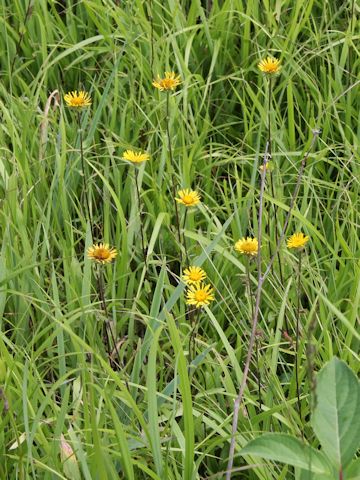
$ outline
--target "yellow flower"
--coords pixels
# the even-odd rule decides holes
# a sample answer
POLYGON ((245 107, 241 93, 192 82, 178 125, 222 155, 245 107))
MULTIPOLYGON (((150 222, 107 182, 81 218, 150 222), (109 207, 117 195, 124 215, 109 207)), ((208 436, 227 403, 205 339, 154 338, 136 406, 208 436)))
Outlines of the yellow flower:
MULTIPOLYGON (((265 168, 266 173, 267 172, 271 172, 273 169, 273 163, 271 161, 267 161, 265 168)), ((264 167, 263 163, 259 168, 260 171, 262 172, 264 168, 264 167)))
POLYGON ((201 268, 197 266, 190 266, 190 267, 184 270, 182 278, 185 283, 189 285, 193 284, 195 285, 201 282, 206 279, 206 275, 205 271, 201 268))
POLYGON ((298 233, 294 233, 287 241, 287 247, 290 249, 302 249, 306 244, 309 240, 310 238, 309 236, 305 236, 302 232, 298 233))
POLYGON ((198 283, 189 287, 186 293, 186 305, 193 305, 197 308, 207 305, 214 300, 213 289, 209 284, 198 283))
POLYGON ((88 258, 98 263, 104 264, 109 263, 117 256, 117 252, 115 248, 109 247, 109 244, 104 243, 94 244, 94 245, 88 249, 87 254, 88 258))
POLYGON ((243 237, 243 238, 237 241, 234 246, 235 250, 243 254, 245 254, 249 256, 256 256, 258 253, 258 241, 256 238, 246 237, 248 238, 243 237))
POLYGON ((83 91, 73 91, 64 95, 64 99, 67 105, 67 106, 76 108, 87 107, 91 105, 91 98, 89 94, 87 92, 83 91))
POLYGON ((180 76, 176 76, 175 72, 165 72, 165 78, 162 78, 158 75, 157 79, 153 81, 152 85, 161 91, 175 90, 177 86, 181 84, 181 81, 180 76))
POLYGON ((136 152, 132 150, 126 150, 123 154, 123 159, 124 159, 133 163, 140 163, 149 160, 150 156, 148 153, 136 152))
POLYGON ((280 69, 281 69, 280 60, 273 57, 268 56, 268 57, 264 59, 259 62, 258 67, 263 73, 270 74, 274 74, 279 73, 280 69))
POLYGON ((198 192, 193 190, 187 189, 182 190, 178 191, 178 197, 180 198, 175 198, 175 200, 179 203, 181 203, 187 207, 191 207, 196 205, 201 202, 200 201, 200 196, 198 192))

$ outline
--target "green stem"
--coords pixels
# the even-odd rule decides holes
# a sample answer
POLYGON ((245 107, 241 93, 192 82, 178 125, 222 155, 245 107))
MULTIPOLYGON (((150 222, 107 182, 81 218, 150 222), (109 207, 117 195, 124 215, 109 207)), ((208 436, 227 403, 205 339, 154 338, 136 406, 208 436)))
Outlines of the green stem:
POLYGON ((80 155, 82 170, 82 176, 83 188, 85 197, 85 201, 87 212, 87 220, 88 220, 90 224, 91 230, 93 229, 93 221, 92 221, 90 208, 87 189, 88 181, 86 173, 83 146, 83 135, 81 121, 80 112, 77 112, 77 119, 79 136, 80 144, 80 155))
POLYGON ((153 66, 154 60, 154 30, 153 13, 152 15, 153 7, 153 1, 149 0, 149 4, 148 17, 150 24, 150 41, 151 49, 150 66, 152 77, 154 78, 153 66))
MULTIPOLYGON (((299 370, 299 361, 298 357, 299 351, 300 322, 301 297, 302 288, 301 283, 302 259, 302 252, 300 249, 298 260, 298 274, 297 297, 298 295, 297 301, 296 324, 296 337, 295 360, 295 369, 296 387, 298 408, 299 416, 302 424, 302 414, 300 398, 299 370)), ((302 433, 303 436, 303 430, 302 433)))
POLYGON ((138 180, 138 171, 135 166, 135 175, 134 173, 136 191, 138 203, 139 214, 140 224, 140 228, 141 240, 143 255, 144 263, 147 271, 147 254, 145 246, 144 236, 143 223, 142 203, 141 201, 139 185, 138 180))
POLYGON ((173 156, 171 139, 170 132, 170 108, 169 103, 170 95, 167 91, 166 104, 166 128, 168 144, 169 153, 171 166, 171 173, 172 193, 175 210, 177 231, 179 244, 179 250, 180 264, 182 264, 181 241, 181 234, 178 207, 176 200, 176 191, 177 185, 175 173, 175 168, 173 156))
POLYGON ((195 347, 195 333, 197 325, 199 321, 200 313, 201 308, 197 308, 197 312, 196 316, 194 315, 191 316, 192 320, 192 330, 190 335, 189 344, 189 364, 190 366, 192 361, 195 357, 196 350, 195 347))
POLYGON ((188 268, 190 265, 188 252, 187 247, 185 232, 187 219, 187 214, 188 210, 189 209, 185 208, 184 220, 183 233, 183 239, 185 252, 186 260, 186 264, 188 268))
POLYGON ((104 313, 105 319, 105 326, 104 339, 106 343, 107 347, 109 362, 111 366, 113 365, 112 356, 112 352, 110 342, 109 334, 110 332, 111 339, 118 358, 118 366, 121 367, 121 361, 119 352, 117 346, 113 331, 110 324, 105 296, 105 290, 103 272, 103 266, 100 264, 97 279, 99 296, 102 308, 104 313))
MULTIPOLYGON (((256 368, 257 372, 256 372, 258 387, 258 398, 259 408, 261 409, 262 404, 261 389, 261 377, 260 372, 259 355, 259 351, 258 340, 256 337, 255 347, 256 349, 255 354, 256 364, 256 368)), ((251 308, 251 317, 253 320, 254 314, 254 301, 251 288, 250 265, 250 260, 247 256, 246 267, 246 281, 251 308)))

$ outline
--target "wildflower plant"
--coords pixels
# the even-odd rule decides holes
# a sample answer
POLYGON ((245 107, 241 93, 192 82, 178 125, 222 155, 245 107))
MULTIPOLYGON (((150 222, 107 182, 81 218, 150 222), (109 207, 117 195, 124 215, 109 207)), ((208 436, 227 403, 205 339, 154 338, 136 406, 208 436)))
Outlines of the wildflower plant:
POLYGON ((258 65, 259 70, 264 73, 270 75, 278 74, 279 73, 281 69, 280 60, 273 57, 272 56, 268 56, 268 57, 261 60, 258 65))
POLYGON ((106 243, 98 243, 100 244, 95 244, 88 249, 87 254, 88 258, 97 263, 102 264, 110 263, 114 260, 117 255, 117 251, 115 248, 111 247, 106 243))
POLYGON ((310 238, 309 236, 304 235, 304 233, 300 232, 299 233, 295 233, 290 237, 288 238, 287 242, 287 246, 289 249, 302 250, 308 242, 310 238))
POLYGON ((214 295, 214 289, 209 284, 199 283, 195 283, 197 284, 190 285, 186 293, 186 304, 190 306, 195 306, 195 308, 200 308, 210 304, 215 298, 214 295))
POLYGON ((256 238, 250 237, 243 237, 236 242, 234 247, 236 251, 242 254, 252 257, 256 256, 258 253, 258 241, 256 238))
POLYGON ((193 207, 199 204, 201 200, 201 197, 199 193, 195 190, 187 189, 182 190, 178 191, 177 196, 175 199, 177 203, 178 202, 186 207, 193 207))
POLYGON ((120 356, 117 347, 116 339, 111 324, 110 325, 105 294, 105 286, 103 268, 105 264, 110 264, 116 257, 118 252, 115 247, 110 247, 108 243, 97 243, 88 248, 87 253, 87 257, 97 265, 96 274, 97 286, 98 294, 104 315, 103 337, 107 347, 108 358, 111 366, 113 366, 112 353, 112 349, 110 343, 110 336, 112 341, 114 350, 117 354, 118 358, 118 363, 117 368, 120 364, 120 356))
POLYGON ((181 79, 179 75, 176 75, 176 73, 172 71, 167 71, 169 72, 165 72, 165 76, 163 77, 157 76, 157 79, 154 79, 152 85, 157 89, 160 91, 172 91, 176 89, 181 83, 181 79))
MULTIPOLYGON (((161 78, 158 74, 157 80, 153 80, 152 85, 161 92, 166 91, 166 116, 165 120, 168 149, 170 161, 171 187, 175 213, 176 227, 179 245, 181 245, 181 233, 179 213, 177 203, 175 199, 177 184, 176 171, 170 129, 170 92, 175 90, 182 83, 179 75, 172 71, 165 72, 165 77, 161 78)), ((179 251, 180 255, 180 264, 182 264, 182 259, 181 246, 179 251)))
POLYGON ((134 164, 140 164, 150 159, 150 155, 148 153, 144 152, 137 152, 133 150, 126 150, 123 154, 123 159, 134 164))
MULTIPOLYGON (((136 195, 138 204, 139 217, 141 240, 143 255, 144 263, 147 270, 147 254, 145 246, 145 237, 143 221, 143 208, 141 198, 139 182, 139 173, 137 169, 135 169, 134 175, 136 195)), ((150 154, 146 152, 132 150, 128 148, 123 154, 123 159, 129 162, 134 166, 140 165, 150 159, 150 154)))
POLYGON ((188 285, 197 285, 206 279, 207 276, 205 271, 200 267, 196 266, 191 266, 187 268, 186 268, 183 273, 182 280, 188 285))
POLYGON ((87 219, 91 226, 93 226, 93 224, 89 200, 88 195, 88 181, 86 168, 84 156, 83 143, 83 133, 81 121, 81 109, 88 107, 92 104, 90 95, 86 91, 80 90, 79 92, 76 90, 68 93, 64 95, 64 100, 67 106, 75 110, 76 114, 80 144, 80 157, 82 172, 82 177, 83 189, 85 197, 85 202, 87 213, 87 219))
POLYGON ((77 108, 75 109, 81 108, 88 107, 92 105, 90 94, 85 91, 80 90, 82 91, 76 91, 68 92, 68 93, 64 95, 64 99, 68 107, 77 108))

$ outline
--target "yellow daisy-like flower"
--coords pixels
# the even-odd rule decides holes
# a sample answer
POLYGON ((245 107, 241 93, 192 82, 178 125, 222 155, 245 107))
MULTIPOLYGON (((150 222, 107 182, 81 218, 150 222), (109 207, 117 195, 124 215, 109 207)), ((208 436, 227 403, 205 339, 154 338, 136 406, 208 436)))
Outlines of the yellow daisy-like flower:
POLYGON ((117 252, 115 248, 109 247, 109 244, 104 243, 94 244, 94 245, 88 249, 87 254, 88 258, 98 263, 104 264, 109 263, 117 256, 117 252))
POLYGON ((161 91, 164 91, 175 90, 177 86, 181 84, 181 81, 180 76, 176 76, 175 72, 165 72, 165 78, 162 78, 158 75, 157 79, 153 81, 152 85, 161 91))
POLYGON ((306 244, 309 240, 310 238, 309 236, 305 236, 302 232, 298 233, 294 233, 287 241, 287 247, 290 249, 302 249, 306 244))
POLYGON ((258 67, 263 73, 270 74, 275 74, 279 73, 281 68, 280 61, 280 60, 270 56, 267 57, 259 62, 258 67))
POLYGON ((201 202, 200 201, 200 197, 201 198, 198 192, 193 190, 187 189, 182 190, 178 191, 178 197, 180 198, 175 198, 176 201, 186 206, 187 207, 191 207, 196 205, 201 202))
POLYGON ((185 283, 189 285, 195 284, 193 285, 195 285, 201 282, 206 279, 206 272, 201 268, 197 266, 190 266, 190 267, 184 270, 182 278, 185 283))
POLYGON ((64 99, 67 105, 67 106, 72 107, 78 108, 91 106, 91 98, 89 94, 87 92, 83 91, 73 91, 64 95, 64 99))
POLYGON ((189 287, 186 293, 186 305, 193 305, 197 308, 207 305, 214 300, 213 288, 208 284, 198 283, 189 287))
MULTIPOLYGON (((267 161, 265 168, 265 171, 268 172, 272 171, 273 169, 273 165, 272 161, 267 161)), ((264 165, 262 164, 259 168, 259 169, 261 173, 264 169, 264 165)))
POLYGON ((126 150, 123 154, 123 159, 124 159, 133 163, 141 163, 145 161, 149 160, 150 156, 148 153, 136 152, 132 150, 126 150))
POLYGON ((256 256, 258 253, 258 241, 256 238, 246 237, 248 238, 243 237, 243 238, 237 241, 234 246, 235 250, 243 254, 245 254, 249 256, 256 256))

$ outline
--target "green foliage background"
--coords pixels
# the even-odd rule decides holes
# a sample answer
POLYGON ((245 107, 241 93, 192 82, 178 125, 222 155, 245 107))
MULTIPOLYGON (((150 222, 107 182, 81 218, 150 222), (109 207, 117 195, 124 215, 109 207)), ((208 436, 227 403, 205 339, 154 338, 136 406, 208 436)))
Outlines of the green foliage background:
MULTIPOLYGON (((251 306, 245 291, 245 262, 232 249, 238 237, 257 234, 259 174, 267 136, 267 84, 256 65, 268 53, 282 59, 282 71, 274 82, 271 113, 274 192, 266 190, 263 260, 264 268, 275 243, 275 229, 283 224, 301 160, 311 141, 313 127, 323 130, 309 159, 288 232, 303 231, 311 237, 304 260, 300 351, 303 423, 297 414, 293 346, 283 334, 286 321, 292 338, 296 319, 296 256, 282 249, 281 254, 284 282, 280 282, 277 262, 265 288, 261 306, 259 354, 263 406, 258 410, 257 369, 253 364, 240 418, 236 451, 262 432, 274 431, 302 436, 318 447, 309 422, 310 407, 306 363, 307 331, 314 321, 315 371, 335 354, 359 373, 360 242, 359 237, 359 111, 359 5, 354 1, 208 1, 88 1, 2 0, 0 31, 0 147, 0 230, 1 234, 0 285, 2 400, 5 409, 0 421, 0 478, 169 479, 223 478, 230 441, 233 404, 239 385, 250 332, 251 306), (152 79, 166 70, 178 71, 184 83, 170 99, 170 126, 179 186, 198 188, 202 196, 202 206, 188 215, 185 233, 192 260, 202 264, 216 290, 216 300, 200 317, 197 336, 197 356, 190 374, 187 365, 190 326, 179 281, 179 247, 176 239, 168 148, 165 127, 165 95, 152 88, 152 79), (101 333, 103 321, 93 269, 84 252, 92 244, 91 225, 87 224, 76 118, 63 104, 62 97, 68 90, 89 90, 94 104, 82 114, 86 165, 90 179, 87 185, 96 232, 95 241, 105 240, 120 251, 116 262, 106 268, 106 294, 123 364, 122 371, 113 371, 108 363, 101 333), (121 159, 124 150, 131 147, 149 150, 152 160, 139 167, 149 268, 145 276, 132 168, 121 159), (60 434, 74 449, 79 472, 69 474, 69 462, 60 461, 60 434), (58 88, 61 104, 44 115, 46 100, 58 88), (276 205, 278 225, 273 220, 276 205)), ((292 468, 236 456, 234 478, 259 479, 295 479, 292 468)), ((251 280, 256 289, 256 269, 253 265, 251 280)))

